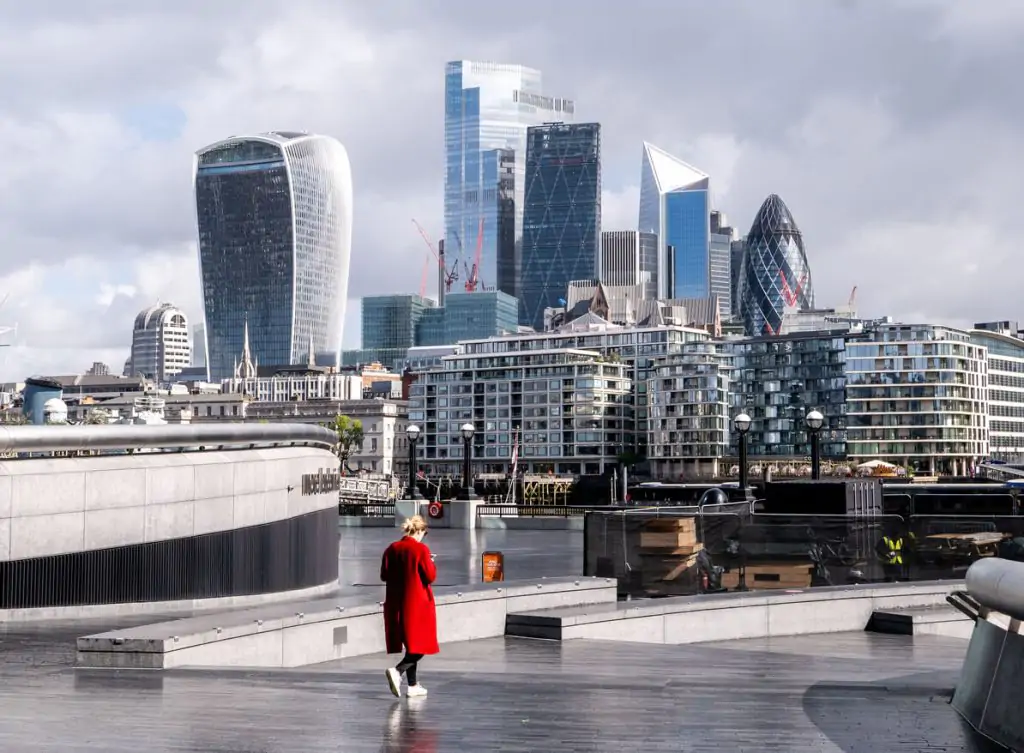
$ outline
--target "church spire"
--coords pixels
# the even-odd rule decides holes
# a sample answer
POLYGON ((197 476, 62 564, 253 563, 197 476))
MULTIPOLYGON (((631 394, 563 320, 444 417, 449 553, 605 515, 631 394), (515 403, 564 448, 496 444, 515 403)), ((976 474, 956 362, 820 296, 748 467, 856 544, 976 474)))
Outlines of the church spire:
POLYGON ((250 344, 248 322, 247 317, 244 324, 243 347, 241 360, 236 362, 235 371, 235 379, 251 379, 256 377, 257 373, 257 368, 252 358, 250 344))

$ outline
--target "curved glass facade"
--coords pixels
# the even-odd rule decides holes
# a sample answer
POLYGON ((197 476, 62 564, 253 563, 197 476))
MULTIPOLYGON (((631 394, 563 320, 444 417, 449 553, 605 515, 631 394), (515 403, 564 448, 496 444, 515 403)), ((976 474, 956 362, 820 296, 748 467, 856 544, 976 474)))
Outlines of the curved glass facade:
POLYGON ((787 206, 779 196, 772 194, 763 203, 757 214, 747 237, 740 284, 741 314, 747 336, 773 335, 780 333, 784 313, 814 308, 814 298, 811 274, 805 251, 801 232, 787 206))
POLYGON ((196 154, 194 176, 201 276, 203 291, 209 376, 215 381, 232 377, 235 360, 241 356, 246 322, 253 356, 260 365, 287 365, 306 361, 311 340, 315 353, 340 351, 347 296, 352 226, 352 182, 348 156, 340 142, 325 136, 281 132, 229 139, 201 150, 196 154))

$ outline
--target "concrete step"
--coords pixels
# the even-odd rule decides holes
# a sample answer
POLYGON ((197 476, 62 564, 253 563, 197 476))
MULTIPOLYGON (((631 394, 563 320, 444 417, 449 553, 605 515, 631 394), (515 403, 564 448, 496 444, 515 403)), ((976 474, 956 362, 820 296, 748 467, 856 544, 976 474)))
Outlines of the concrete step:
POLYGON ((887 609, 874 611, 867 627, 868 631, 887 634, 908 635, 935 635, 969 639, 973 631, 974 621, 949 604, 887 609))
POLYGON ((506 618, 505 636, 555 640, 563 640, 563 627, 578 624, 582 619, 586 621, 600 620, 603 614, 609 619, 622 610, 621 603, 614 602, 576 607, 567 607, 536 610, 527 612, 507 613, 506 618))

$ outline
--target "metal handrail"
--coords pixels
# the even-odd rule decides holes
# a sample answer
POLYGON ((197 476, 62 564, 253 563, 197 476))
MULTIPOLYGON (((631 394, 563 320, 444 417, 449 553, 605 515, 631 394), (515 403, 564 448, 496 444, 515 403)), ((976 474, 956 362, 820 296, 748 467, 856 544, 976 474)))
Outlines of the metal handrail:
POLYGON ((332 449, 337 443, 336 433, 324 427, 309 424, 289 423, 262 424, 248 423, 210 423, 206 424, 138 425, 82 425, 0 426, 0 452, 73 451, 161 448, 206 448, 306 445, 332 449))

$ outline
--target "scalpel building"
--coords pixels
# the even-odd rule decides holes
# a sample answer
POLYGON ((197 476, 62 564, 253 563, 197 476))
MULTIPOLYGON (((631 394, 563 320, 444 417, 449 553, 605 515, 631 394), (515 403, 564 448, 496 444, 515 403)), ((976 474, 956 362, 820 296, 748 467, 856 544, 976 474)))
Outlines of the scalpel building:
POLYGON ((289 131, 274 132, 229 138, 197 151, 194 162, 194 183, 209 376, 214 382, 232 377, 234 362, 243 351, 246 328, 254 361, 267 366, 303 363, 312 355, 331 354, 336 362, 340 349, 347 298, 352 226, 352 179, 347 150, 332 137, 289 131))

